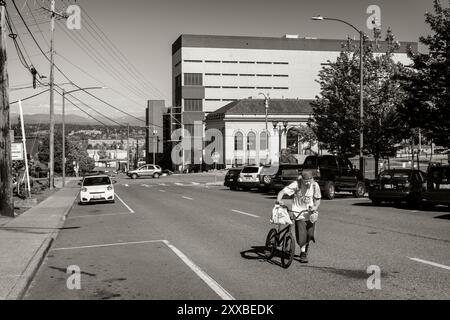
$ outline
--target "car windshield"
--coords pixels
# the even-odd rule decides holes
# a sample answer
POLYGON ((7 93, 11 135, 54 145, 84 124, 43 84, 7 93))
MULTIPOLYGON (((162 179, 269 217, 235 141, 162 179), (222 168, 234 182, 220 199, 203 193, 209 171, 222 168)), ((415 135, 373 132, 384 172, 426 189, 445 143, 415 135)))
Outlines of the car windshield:
POLYGON ((242 171, 242 173, 258 173, 259 169, 258 167, 245 167, 242 171))
POLYGON ((108 177, 92 177, 88 178, 85 178, 83 182, 83 186, 93 186, 106 185, 110 185, 111 183, 110 178, 108 177))
POLYGON ((389 181, 393 180, 400 181, 407 181, 410 179, 411 173, 409 172, 385 172, 380 175, 380 179, 383 181, 389 181))

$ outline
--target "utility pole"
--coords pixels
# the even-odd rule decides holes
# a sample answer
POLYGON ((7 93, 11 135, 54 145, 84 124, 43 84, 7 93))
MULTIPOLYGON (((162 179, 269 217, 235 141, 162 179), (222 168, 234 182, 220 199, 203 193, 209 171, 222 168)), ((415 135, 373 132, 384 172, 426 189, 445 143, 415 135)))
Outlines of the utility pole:
POLYGON ((64 88, 62 91, 62 186, 64 189, 65 185, 66 163, 65 144, 65 93, 66 95, 65 90, 64 88))
POLYGON ((129 139, 130 132, 129 129, 129 123, 127 123, 127 172, 130 171, 129 162, 130 156, 129 139))
POLYGON ((9 98, 9 86, 7 68, 6 41, 6 30, 5 1, 0 0, 1 13, 0 14, 0 88, 1 92, 0 97, 0 214, 4 216, 14 217, 14 204, 13 195, 12 174, 11 170, 12 166, 11 149, 10 119, 9 98))
POLYGON ((51 34, 50 53, 51 57, 50 76, 50 127, 49 150, 49 181, 50 179, 49 185, 51 191, 54 187, 54 129, 55 125, 54 112, 54 40, 55 18, 55 0, 51 0, 51 34))

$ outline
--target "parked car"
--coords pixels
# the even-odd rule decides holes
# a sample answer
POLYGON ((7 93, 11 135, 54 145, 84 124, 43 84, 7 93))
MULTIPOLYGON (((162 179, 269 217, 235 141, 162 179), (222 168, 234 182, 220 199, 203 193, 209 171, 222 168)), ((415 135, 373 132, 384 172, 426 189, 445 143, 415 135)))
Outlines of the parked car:
POLYGON ((224 186, 229 187, 231 191, 232 190, 237 190, 238 188, 238 179, 243 167, 239 167, 237 168, 232 168, 228 170, 225 176, 224 181, 224 186))
POLYGON ((259 182, 259 189, 260 191, 264 191, 266 192, 271 190, 274 176, 276 175, 279 170, 279 166, 277 165, 264 165, 261 169, 259 175, 258 174, 259 182))
POLYGON ((366 185, 363 176, 359 170, 354 168, 351 162, 347 158, 333 155, 324 155, 322 156, 307 156, 303 164, 303 171, 308 170, 312 173, 315 179, 320 186, 323 197, 332 200, 335 196, 335 192, 339 192, 343 191, 352 192, 355 197, 363 197, 366 192, 366 185))
POLYGON ((303 165, 299 164, 280 164, 278 167, 277 173, 273 176, 272 181, 271 189, 278 192, 285 187, 290 184, 294 181, 297 180, 303 169, 303 165))
POLYGON ((371 199, 373 204, 378 205, 382 202, 393 202, 395 203, 406 202, 411 205, 418 204, 421 197, 421 195, 426 188, 426 174, 422 171, 414 169, 391 169, 382 171, 378 176, 378 178, 369 186, 369 199, 371 199))
POLYGON ((109 176, 105 175, 98 175, 96 176, 87 176, 83 178, 82 182, 78 183, 81 185, 80 196, 80 203, 83 204, 92 202, 107 201, 111 203, 115 203, 115 196, 113 183, 117 183, 111 180, 109 176))
POLYGON ((150 164, 146 164, 138 168, 138 169, 127 172, 127 174, 130 178, 135 179, 139 178, 140 177, 148 177, 159 178, 162 174, 162 168, 157 165, 150 164))
POLYGON ((427 188, 422 194, 420 203, 425 206, 430 206, 440 204, 445 204, 450 206, 450 165, 430 165, 427 171, 427 188))
POLYGON ((240 188, 244 190, 249 190, 253 188, 258 188, 259 186, 259 178, 258 176, 262 168, 262 166, 245 166, 242 170, 239 175, 237 186, 238 186, 238 190, 240 188))

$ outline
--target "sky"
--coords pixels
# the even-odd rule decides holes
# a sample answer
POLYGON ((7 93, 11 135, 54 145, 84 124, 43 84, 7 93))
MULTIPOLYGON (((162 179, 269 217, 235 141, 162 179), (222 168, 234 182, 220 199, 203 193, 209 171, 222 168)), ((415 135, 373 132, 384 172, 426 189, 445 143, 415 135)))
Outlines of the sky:
MULTIPOLYGON (((313 1, 297 0, 135 0, 121 1, 115 0, 56 0, 57 11, 63 11, 71 4, 78 4, 82 9, 80 30, 69 30, 63 20, 57 21, 55 29, 55 64, 75 83, 82 87, 108 87, 89 91, 114 106, 136 116, 143 116, 147 99, 166 99, 166 107, 172 104, 171 84, 171 45, 182 34, 234 35, 280 37, 286 34, 332 39, 344 39, 348 36, 357 37, 354 31, 343 24, 330 21, 317 22, 310 20, 311 16, 319 15, 347 20, 372 36, 365 24, 370 15, 365 12, 370 5, 378 5, 381 10, 381 23, 383 35, 389 26, 399 41, 418 41, 419 36, 430 34, 430 30, 424 21, 424 12, 433 10, 433 0, 390 1, 386 0, 317 0, 313 1)), ((45 52, 49 52, 50 28, 50 16, 42 7, 50 8, 50 0, 14 0, 37 41, 45 52)), ((45 89, 17 89, 31 85, 31 75, 20 63, 13 43, 10 38, 7 42, 8 66, 11 102, 38 93, 45 89)), ((25 49, 28 63, 32 63, 41 75, 50 76, 50 63, 40 52, 17 13, 11 0, 7 0, 7 11, 25 49)), ((49 113, 49 92, 23 102, 24 114, 49 113)), ((82 92, 78 92, 73 95, 110 118, 116 118, 124 115, 82 92)), ((61 97, 55 94, 55 113, 61 113, 61 97)), ((85 116, 82 112, 68 104, 65 112, 85 116)), ((106 119, 85 106, 78 104, 85 111, 109 123, 106 119)), ((68 82, 57 70, 55 74, 56 83, 63 84, 68 82)), ((18 112, 17 104, 12 104, 10 112, 18 112)), ((73 86, 63 85, 66 90, 72 90, 73 86)))

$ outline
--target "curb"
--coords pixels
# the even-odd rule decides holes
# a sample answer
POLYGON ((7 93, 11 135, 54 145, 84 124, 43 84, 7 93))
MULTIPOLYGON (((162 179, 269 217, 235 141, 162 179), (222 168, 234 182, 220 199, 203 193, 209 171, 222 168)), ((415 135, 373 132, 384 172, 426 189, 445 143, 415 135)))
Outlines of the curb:
POLYGON ((6 297, 6 300, 22 300, 25 294, 29 288, 35 276, 46 257, 48 252, 59 233, 59 229, 63 226, 67 216, 74 206, 78 193, 77 194, 71 206, 65 210, 60 219, 56 227, 56 230, 54 231, 46 238, 30 260, 24 272, 20 275, 18 280, 6 297))

